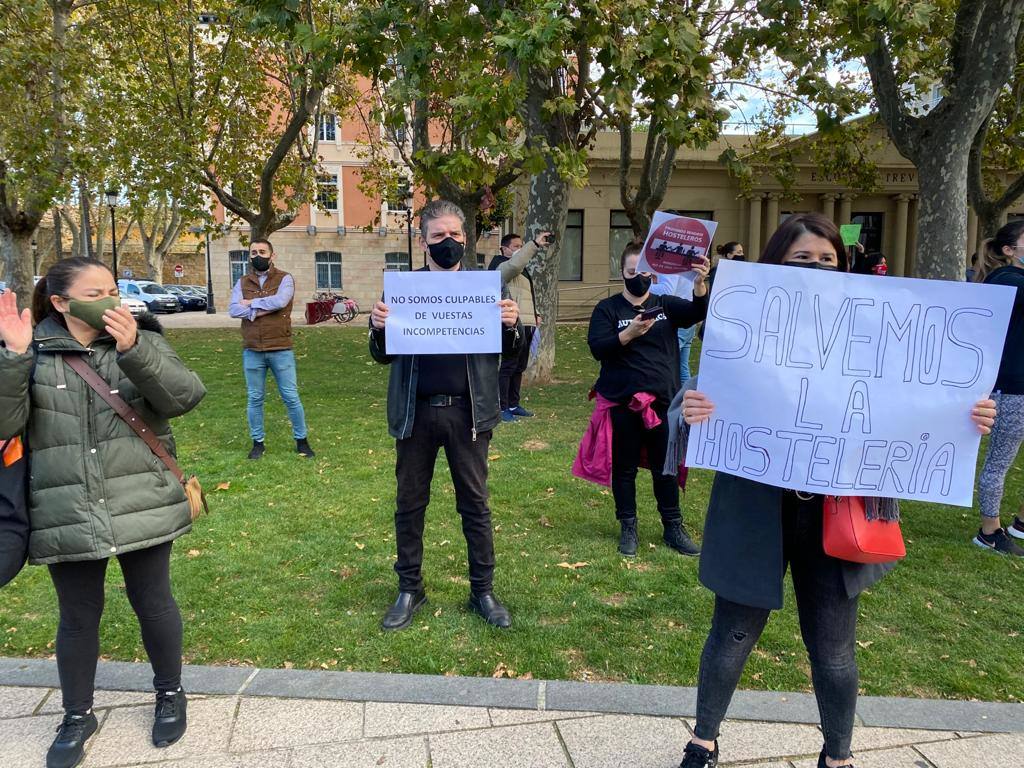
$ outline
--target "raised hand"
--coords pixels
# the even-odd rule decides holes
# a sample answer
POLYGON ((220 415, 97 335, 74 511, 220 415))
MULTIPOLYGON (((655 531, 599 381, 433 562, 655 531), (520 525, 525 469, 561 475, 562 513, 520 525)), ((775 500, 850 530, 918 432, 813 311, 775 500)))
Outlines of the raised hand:
POLYGON ((26 308, 19 314, 17 307, 17 298, 15 293, 8 290, 0 295, 0 339, 8 349, 15 353, 22 354, 27 351, 31 343, 33 333, 30 310, 26 308))
POLYGON ((371 311, 371 322, 373 327, 377 329, 384 329, 389 312, 389 307, 384 302, 377 300, 371 311))
POLYGON ((136 344, 138 327, 135 319, 125 307, 119 307, 104 312, 103 318, 106 324, 106 331, 115 339, 117 352, 126 353, 136 344))

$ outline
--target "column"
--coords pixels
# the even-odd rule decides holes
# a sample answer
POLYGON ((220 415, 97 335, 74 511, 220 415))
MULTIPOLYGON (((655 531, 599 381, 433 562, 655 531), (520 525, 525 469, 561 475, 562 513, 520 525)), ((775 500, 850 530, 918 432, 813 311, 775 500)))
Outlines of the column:
POLYGON ((765 232, 766 238, 770 238, 778 228, 779 224, 779 202, 783 195, 778 192, 772 192, 767 195, 766 223, 765 232))
POLYGON ((851 223, 852 203, 853 195, 849 193, 844 193, 839 196, 840 203, 839 214, 838 225, 847 224, 851 223))
POLYGON ((918 234, 918 215, 919 203, 918 194, 910 195, 908 231, 908 238, 906 262, 906 273, 909 277, 914 275, 918 234))
POLYGON ((972 207, 968 207, 968 220, 967 237, 965 251, 965 269, 971 268, 971 255, 976 252, 978 239, 978 218, 976 213, 972 207))
POLYGON ((754 262, 760 257, 761 251, 762 200, 764 197, 764 193, 751 193, 749 199, 748 233, 745 245, 746 252, 750 254, 747 259, 754 262))
POLYGON ((898 276, 908 276, 907 266, 908 222, 908 207, 910 200, 910 196, 906 194, 900 194, 893 197, 896 203, 895 225, 892 242, 893 246, 892 255, 892 265, 891 274, 898 276))
POLYGON ((835 220, 835 202, 838 196, 834 193, 826 193, 821 195, 822 206, 821 213, 827 218, 831 220, 835 220))

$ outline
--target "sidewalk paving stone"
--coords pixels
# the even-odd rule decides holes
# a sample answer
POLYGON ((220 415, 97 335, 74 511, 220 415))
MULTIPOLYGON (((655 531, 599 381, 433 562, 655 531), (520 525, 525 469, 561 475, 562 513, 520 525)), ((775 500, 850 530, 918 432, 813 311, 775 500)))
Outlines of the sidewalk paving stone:
POLYGON ((680 719, 643 716, 611 715, 594 718, 559 721, 557 726, 576 768, 660 768, 678 765, 690 735, 685 723, 680 719))
POLYGON ((570 768, 552 724, 536 724, 441 735, 429 737, 431 768, 482 768, 486 766, 500 766, 504 768, 570 768))
POLYGON ((852 748, 854 752, 902 746, 935 741, 950 740, 958 738, 957 733, 950 731, 946 731, 915 729, 903 729, 872 727, 855 727, 853 733, 852 748))
POLYGON ((240 752, 358 740, 362 738, 363 708, 362 703, 297 699, 276 700, 244 698, 240 704, 229 747, 231 751, 240 752))
POLYGON ((478 707, 465 707, 437 705, 366 702, 364 734, 367 738, 395 736, 485 728, 491 727, 491 722, 486 709, 478 707))
POLYGON ((294 750, 290 768, 426 768, 428 759, 427 743, 423 737, 391 740, 364 741, 338 745, 331 745, 320 747, 308 747, 294 750))
POLYGON ((491 722, 495 726, 502 726, 565 720, 597 717, 602 713, 553 710, 524 710, 492 708, 489 710, 491 722))
MULTIPOLYGON (((57 728, 61 722, 61 718, 56 716, 39 716, 0 721, 0 766, 7 768, 30 768, 43 765, 45 753, 55 737, 57 728)), ((90 743, 95 744, 95 736, 90 743)))
MULTIPOLYGON (((155 694, 135 691, 107 691, 97 690, 94 695, 94 709, 98 710, 119 707, 147 705, 151 708, 155 706, 155 694)), ((49 697, 40 711, 40 714, 58 714, 63 713, 61 693, 59 689, 53 689, 49 697)), ((189 696, 189 704, 198 699, 189 696)))
POLYGON ((1024 763, 1024 733, 991 735, 932 744, 921 745, 916 748, 938 768, 1020 768, 1024 763))
POLYGON ((128 768, 294 768, 294 758, 289 750, 276 750, 234 754, 224 753, 159 763, 155 765, 151 763, 138 763, 128 768))
POLYGON ((28 716, 33 714, 49 691, 49 689, 41 688, 31 688, 0 686, 0 719, 28 716))
POLYGON ((797 755, 817 754, 822 747, 823 739, 820 730, 814 726, 799 724, 760 722, 732 721, 727 720, 721 725, 719 742, 722 764, 769 758, 782 758, 797 755))
POLYGON ((151 735, 153 711, 146 707, 135 707, 112 709, 94 739, 82 768, 95 768, 136 763, 140 764, 171 760, 177 758, 210 756, 225 752, 237 702, 236 698, 215 698, 188 703, 188 731, 185 738, 173 745, 160 749, 152 746, 151 735))

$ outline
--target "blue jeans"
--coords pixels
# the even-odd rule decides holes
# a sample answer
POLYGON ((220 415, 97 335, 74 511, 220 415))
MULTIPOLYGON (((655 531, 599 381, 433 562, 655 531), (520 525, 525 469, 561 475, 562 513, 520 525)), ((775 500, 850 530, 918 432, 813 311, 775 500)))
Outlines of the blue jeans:
POLYGON ((266 375, 268 368, 273 373, 278 389, 292 425, 295 440, 307 438, 307 431, 303 407, 299 397, 297 386, 295 358, 292 349, 267 352, 243 349, 243 364, 248 396, 247 413, 251 436, 254 441, 263 441, 265 437, 264 420, 264 404, 266 384, 266 375))
POLYGON ((692 342, 695 335, 697 326, 695 325, 690 327, 677 329, 677 335, 680 359, 679 361, 680 383, 685 383, 690 377, 690 372, 689 361, 692 342))

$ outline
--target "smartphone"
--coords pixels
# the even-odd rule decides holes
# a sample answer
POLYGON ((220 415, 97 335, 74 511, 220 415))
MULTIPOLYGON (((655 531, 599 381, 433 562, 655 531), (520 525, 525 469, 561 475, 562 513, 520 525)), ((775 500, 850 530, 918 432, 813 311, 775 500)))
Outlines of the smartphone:
POLYGON ((640 313, 639 319, 645 321, 651 320, 657 317, 663 312, 663 308, 660 306, 647 309, 640 313))

